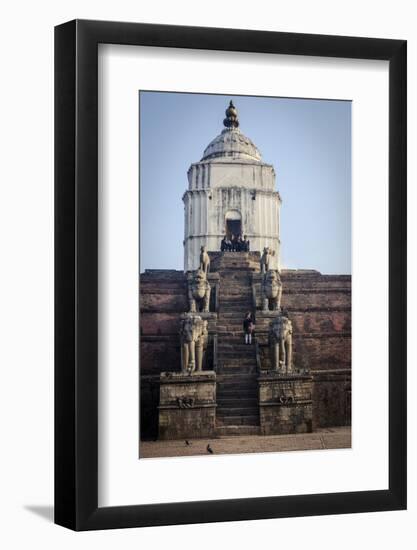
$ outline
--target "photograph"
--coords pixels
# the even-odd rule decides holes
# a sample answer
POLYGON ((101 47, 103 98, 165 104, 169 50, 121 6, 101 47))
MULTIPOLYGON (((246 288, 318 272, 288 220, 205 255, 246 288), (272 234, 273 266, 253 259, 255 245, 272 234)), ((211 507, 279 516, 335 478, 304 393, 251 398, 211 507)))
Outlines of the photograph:
POLYGON ((169 457, 341 449, 351 448, 351 404, 352 400, 351 329, 351 101, 343 100, 193 93, 139 90, 139 188, 140 204, 139 229, 140 252, 139 303, 139 459, 169 457))

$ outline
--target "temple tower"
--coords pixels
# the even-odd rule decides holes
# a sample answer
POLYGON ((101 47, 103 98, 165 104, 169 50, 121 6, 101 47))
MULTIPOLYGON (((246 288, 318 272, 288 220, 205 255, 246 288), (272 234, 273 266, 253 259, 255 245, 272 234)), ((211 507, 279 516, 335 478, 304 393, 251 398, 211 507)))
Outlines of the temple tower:
POLYGON ((280 244, 279 231, 281 198, 275 187, 275 172, 273 166, 264 162, 258 149, 240 130, 237 111, 231 100, 223 123, 225 128, 206 148, 200 161, 191 165, 188 171, 188 189, 183 195, 185 219, 184 224, 184 271, 192 271, 199 267, 200 247, 205 245, 208 251, 219 251, 221 240, 225 234, 246 235, 250 242, 250 250, 262 252, 264 247, 270 247, 274 252, 270 268, 279 270, 280 244))

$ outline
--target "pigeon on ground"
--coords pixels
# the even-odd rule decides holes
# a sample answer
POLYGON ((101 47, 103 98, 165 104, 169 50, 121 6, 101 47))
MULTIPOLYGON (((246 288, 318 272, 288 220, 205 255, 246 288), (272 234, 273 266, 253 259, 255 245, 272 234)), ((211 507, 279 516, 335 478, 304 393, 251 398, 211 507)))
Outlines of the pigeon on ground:
POLYGON ((210 446, 210 444, 208 444, 206 450, 207 448, 207 451, 211 454, 215 453, 214 452, 210 446))
POLYGON ((187 440, 185 440, 185 443, 188 447, 190 444, 191 443, 187 440))

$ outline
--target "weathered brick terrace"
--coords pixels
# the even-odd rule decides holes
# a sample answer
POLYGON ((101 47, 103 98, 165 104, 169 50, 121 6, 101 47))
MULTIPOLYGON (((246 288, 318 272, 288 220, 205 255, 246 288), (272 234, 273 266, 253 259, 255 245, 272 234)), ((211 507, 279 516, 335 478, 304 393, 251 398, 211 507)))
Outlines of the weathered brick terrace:
MULTIPOLYGON (((351 407, 351 277, 347 275, 325 275, 313 270, 281 270, 283 287, 282 306, 286 309, 293 323, 293 340, 294 362, 299 367, 308 368, 313 378, 313 396, 312 429, 317 433, 325 428, 350 425, 351 407)), ((158 431, 159 381, 161 371, 180 371, 179 316, 188 309, 186 286, 186 277, 182 271, 168 270, 149 270, 140 276, 140 353, 141 405, 141 439, 156 439, 158 431)), ((242 386, 244 378, 240 373, 239 399, 246 391, 248 402, 244 404, 247 421, 256 420, 254 411, 250 410, 251 402, 256 396, 250 393, 249 382, 255 384, 256 376, 250 363, 249 350, 241 350, 238 341, 242 337, 240 316, 236 316, 236 307, 249 308, 249 288, 234 299, 232 289, 226 295, 231 304, 223 304, 217 317, 209 320, 209 345, 206 356, 206 368, 215 370, 218 374, 218 415, 220 421, 227 420, 227 408, 235 397, 222 382, 233 376, 215 362, 221 363, 232 351, 237 357, 227 358, 228 370, 235 366, 248 370, 246 386, 242 386), (233 344, 231 352, 220 338, 223 331, 233 344), (219 347, 214 355, 216 333, 218 337, 219 347)), ((216 272, 216 253, 211 253, 213 272, 209 275, 212 288, 211 311, 217 311, 218 301, 222 299, 225 273, 216 272)), ((259 252, 245 254, 248 265, 253 264, 253 276, 248 273, 248 280, 252 279, 253 294, 252 307, 259 306, 256 302, 256 273, 259 269, 259 252)), ((266 345, 269 321, 257 310, 256 339, 260 346, 266 345)), ((240 277, 238 266, 235 276, 237 282, 240 277)), ((218 435, 232 435, 228 427, 226 432, 218 435)), ((240 427, 241 435, 248 435, 240 427)))

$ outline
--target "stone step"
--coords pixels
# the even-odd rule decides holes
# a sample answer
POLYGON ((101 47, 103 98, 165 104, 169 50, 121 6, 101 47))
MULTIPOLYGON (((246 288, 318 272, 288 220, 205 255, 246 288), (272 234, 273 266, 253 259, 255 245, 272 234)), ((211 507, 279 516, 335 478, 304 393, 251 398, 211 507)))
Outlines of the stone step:
POLYGON ((217 361, 219 365, 230 366, 256 366, 256 359, 254 355, 240 354, 238 355, 224 355, 218 356, 217 361))
POLYGON ((257 370, 257 367, 253 366, 224 366, 218 365, 217 372, 220 374, 241 374, 245 375, 250 374, 256 374, 257 370))
POLYGON ((227 336, 240 337, 242 342, 244 342, 244 338, 243 327, 239 327, 238 325, 234 324, 231 325, 220 325, 217 327, 217 331, 219 338, 219 340, 226 337, 227 336))
POLYGON ((236 317, 243 322, 243 319, 247 312, 252 310, 252 306, 247 304, 241 306, 231 305, 227 305, 219 304, 217 312, 220 317, 230 314, 234 317, 236 317))
POLYGON ((246 406, 246 403, 252 403, 251 407, 254 403, 258 403, 258 392, 253 392, 247 391, 247 396, 244 392, 236 393, 231 393, 221 394, 217 396, 218 408, 223 408, 227 409, 230 405, 223 405, 223 403, 231 403, 235 405, 240 403, 244 406, 246 406))
POLYGON ((239 372, 244 373, 246 370, 249 375, 253 371, 247 369, 255 369, 256 365, 256 361, 253 359, 242 358, 241 360, 232 360, 218 359, 218 370, 223 371, 226 369, 233 369, 233 372, 239 372), (238 371, 239 367, 243 370, 238 371))
POLYGON ((258 385, 256 381, 252 384, 242 385, 233 385, 217 386, 216 393, 217 399, 245 399, 249 398, 253 399, 258 398, 258 385))
POLYGON ((241 365, 253 364, 256 360, 255 354, 252 352, 243 350, 239 351, 222 351, 218 353, 218 361, 223 363, 234 364, 243 364, 241 365))
POLYGON ((258 379, 257 375, 253 374, 249 375, 249 374, 244 375, 240 374, 228 375, 219 374, 217 377, 217 383, 220 387, 233 385, 238 386, 246 385, 251 384, 258 384, 258 379))
POLYGON ((254 397, 228 398, 221 397, 217 396, 217 409, 222 409, 241 408, 257 410, 258 408, 258 400, 254 397))
POLYGON ((251 435, 260 435, 260 426, 248 425, 239 425, 235 426, 229 425, 216 425, 216 435, 219 437, 240 436, 251 435))
POLYGON ((242 268, 237 270, 232 266, 225 267, 219 270, 218 273, 220 277, 220 283, 222 286, 226 286, 234 281, 238 281, 247 283, 252 281, 253 277, 253 272, 250 268, 246 270, 246 273, 242 268))
POLYGON ((255 376, 249 376, 251 377, 245 376, 239 378, 249 378, 249 380, 241 381, 227 382, 223 382, 217 383, 217 397, 228 398, 226 397, 233 398, 236 394, 237 398, 242 397, 257 397, 258 393, 258 383, 255 376))
POLYGON ((243 319, 248 311, 250 311, 250 307, 245 306, 238 309, 234 308, 233 310, 229 309, 224 309, 221 307, 219 307, 217 321, 224 324, 230 321, 234 321, 236 323, 240 323, 243 327, 243 319))
POLYGON ((237 297, 241 296, 243 297, 249 295, 249 292, 252 292, 252 284, 250 280, 241 280, 231 279, 227 282, 222 282, 221 286, 219 286, 219 296, 224 296, 237 297))
POLYGON ((220 314, 219 314, 217 327, 216 327, 218 331, 227 330, 236 330, 240 327, 241 331, 243 331, 243 319, 240 319, 241 315, 236 315, 235 318, 225 318, 220 314))
POLYGON ((244 301, 248 300, 252 298, 252 291, 250 283, 243 285, 239 285, 239 288, 235 283, 231 286, 226 288, 221 288, 218 295, 220 299, 225 299, 235 301, 244 301))
POLYGON ((230 309, 232 308, 237 309, 241 309, 246 307, 250 310, 253 304, 252 298, 250 297, 240 300, 231 300, 230 298, 224 299, 226 298, 220 298, 218 304, 219 308, 225 308, 230 309))
POLYGON ((220 375, 224 374, 237 375, 253 375, 253 376, 257 375, 257 370, 256 366, 254 362, 246 362, 241 364, 237 363, 226 362, 218 363, 217 373, 220 375))
POLYGON ((235 344, 234 346, 226 347, 222 346, 217 348, 218 354, 223 356, 232 358, 237 356, 242 357, 240 356, 249 357, 255 357, 255 349, 253 345, 245 344, 243 342, 243 337, 241 344, 235 344))
POLYGON ((225 416, 216 411, 216 425, 231 425, 235 426, 244 425, 249 425, 253 426, 259 425, 259 415, 253 415, 243 416, 237 415, 238 416, 229 415, 225 416))
MULTIPOLYGON (((254 403, 258 403, 258 393, 259 392, 247 389, 246 392, 242 391, 238 392, 231 392, 218 394, 216 398, 219 403, 235 403, 233 404, 240 403, 244 404, 247 402, 254 403)), ((225 405, 226 409, 228 406, 225 405)))
POLYGON ((258 384, 257 375, 241 375, 237 376, 233 375, 223 375, 219 374, 218 377, 227 378, 227 381, 222 381, 217 383, 217 394, 223 397, 227 397, 227 394, 235 394, 239 397, 240 396, 244 397, 244 393, 251 393, 251 396, 248 395, 248 397, 257 396, 258 388, 258 384))
POLYGON ((250 351, 254 354, 255 353, 254 348, 250 345, 244 343, 242 338, 238 338, 231 344, 229 340, 224 342, 222 341, 218 343, 217 347, 218 353, 223 352, 239 353, 241 350, 246 352, 250 351))
POLYGON ((239 284, 237 280, 227 282, 227 284, 223 283, 219 288, 219 296, 230 296, 230 298, 237 298, 243 295, 249 295, 249 293, 252 293, 252 286, 251 281, 242 281, 243 284, 239 284))
POLYGON ((219 337, 217 349, 218 353, 225 353, 226 355, 230 355, 238 353, 239 354, 243 353, 248 356, 250 355, 255 356, 255 348, 253 344, 249 345, 244 343, 243 333, 236 343, 232 344, 223 343, 223 342, 219 337))
POLYGON ((217 368, 219 374, 228 374, 226 373, 235 374, 256 374, 256 363, 253 361, 244 361, 240 362, 236 361, 235 362, 229 361, 218 361, 218 370, 217 368))
POLYGON ((252 301, 252 296, 236 296, 232 298, 233 297, 227 296, 219 296, 220 303, 219 305, 235 306, 240 306, 243 304, 250 304, 252 301))
POLYGON ((244 336, 243 335, 243 330, 242 328, 238 329, 237 327, 231 328, 224 327, 219 330, 220 329, 217 329, 218 335, 222 338, 226 335, 230 336, 231 337, 239 337, 243 340, 244 336))
POLYGON ((217 404, 216 415, 221 418, 233 416, 234 417, 239 417, 250 418, 259 416, 258 408, 257 406, 253 407, 247 407, 243 406, 230 408, 231 407, 224 407, 217 404))
POLYGON ((235 312, 227 311, 224 312, 220 311, 218 315, 218 317, 220 317, 223 319, 229 319, 237 321, 243 324, 243 317, 235 320, 236 314, 235 312))

